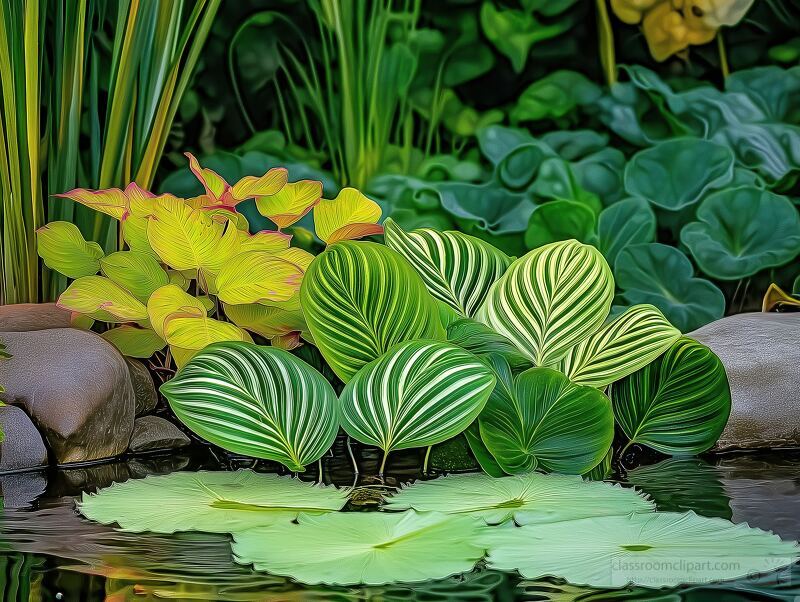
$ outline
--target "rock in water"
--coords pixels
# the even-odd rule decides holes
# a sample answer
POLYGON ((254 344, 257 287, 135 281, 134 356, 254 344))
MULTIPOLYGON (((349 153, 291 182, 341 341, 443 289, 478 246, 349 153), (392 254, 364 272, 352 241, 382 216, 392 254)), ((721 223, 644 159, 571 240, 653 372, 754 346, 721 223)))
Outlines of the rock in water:
POLYGON ((53 455, 53 460, 59 464, 109 458, 123 453, 127 448, 133 429, 135 407, 134 392, 127 364, 115 347, 93 332, 67 328, 27 332, 1 332, 1 337, 13 358, 0 363, 0 380, 6 388, 0 399, 23 407, 42 433, 53 455))
POLYGON ((781 447, 800 445, 800 313, 745 313, 724 318, 706 325, 687 335, 710 347, 721 359, 727 373, 732 393, 732 412, 727 425, 717 445, 717 449, 781 447))
POLYGON ((179 428, 167 420, 156 416, 144 416, 135 421, 133 434, 130 443, 130 451, 136 453, 179 448, 189 445, 192 441, 179 428))
POLYGON ((20 408, 12 406, 0 407, 0 428, 6 437, 0 445, 0 472, 18 470, 47 465, 47 450, 39 432, 25 412, 20 408))

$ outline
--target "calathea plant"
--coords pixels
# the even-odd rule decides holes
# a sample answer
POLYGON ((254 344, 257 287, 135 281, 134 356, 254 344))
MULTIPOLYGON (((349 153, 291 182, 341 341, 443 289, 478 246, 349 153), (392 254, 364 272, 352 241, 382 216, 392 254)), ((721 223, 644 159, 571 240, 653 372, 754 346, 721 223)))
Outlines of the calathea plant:
POLYGON ((220 343, 201 353, 162 388, 177 415, 205 438, 235 451, 280 461, 295 471, 323 456, 340 425, 352 438, 384 450, 384 461, 391 450, 431 446, 464 432, 481 466, 492 475, 538 470, 580 474, 608 464, 616 422, 628 440, 671 454, 695 454, 712 446, 728 418, 730 396, 724 371, 715 355, 700 344, 685 338, 651 305, 634 306, 609 321, 614 285, 609 267, 598 250, 575 241, 553 242, 514 260, 484 242, 460 233, 423 230, 406 233, 389 219, 384 225, 387 246, 372 242, 342 241, 330 246, 309 265, 300 288, 300 301, 310 338, 345 385, 337 399, 312 368, 291 354, 243 343, 220 343))
POLYGON ((102 333, 126 355, 145 358, 169 345, 169 354, 180 367, 205 346, 218 341, 251 341, 250 331, 271 340, 274 346, 290 349, 301 344, 300 336, 307 332, 299 301, 300 283, 314 255, 290 246, 291 236, 282 231, 313 209, 317 235, 328 243, 378 232, 379 207, 355 189, 345 189, 333 200, 322 199, 322 184, 310 180, 288 183, 286 169, 274 168, 259 177, 247 176, 232 186, 212 170, 204 168, 189 154, 190 167, 204 186, 205 194, 185 200, 168 194, 155 195, 131 183, 125 190, 113 189, 97 191, 77 189, 62 195, 117 219, 126 249, 106 255, 97 243, 86 241, 77 227, 69 222, 51 222, 38 231, 39 252, 47 266, 74 280, 58 300, 58 305, 75 313, 116 326, 102 333), (259 211, 274 222, 278 229, 250 234, 247 219, 236 210, 238 203, 254 198, 259 211))

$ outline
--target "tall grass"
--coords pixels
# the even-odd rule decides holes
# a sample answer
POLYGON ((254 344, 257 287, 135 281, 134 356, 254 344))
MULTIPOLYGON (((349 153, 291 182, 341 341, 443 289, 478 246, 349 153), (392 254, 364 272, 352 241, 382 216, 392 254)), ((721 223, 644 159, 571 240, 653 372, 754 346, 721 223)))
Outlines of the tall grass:
POLYGON ((75 222, 87 238, 97 240, 109 251, 119 244, 115 221, 64 200, 48 201, 49 196, 76 187, 103 188, 124 185, 133 180, 145 188, 151 185, 181 98, 186 89, 221 0, 17 0, 0 3, 0 234, 0 304, 52 299, 65 284, 58 275, 43 272, 40 281, 34 231, 46 221, 60 219, 75 222))

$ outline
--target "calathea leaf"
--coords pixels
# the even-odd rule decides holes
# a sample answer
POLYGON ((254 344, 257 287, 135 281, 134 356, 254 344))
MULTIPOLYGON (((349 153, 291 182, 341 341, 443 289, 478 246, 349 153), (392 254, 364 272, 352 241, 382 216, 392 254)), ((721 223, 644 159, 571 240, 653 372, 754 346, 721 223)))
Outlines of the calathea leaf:
POLYGON ((566 374, 573 383, 595 387, 603 387, 624 377, 648 364, 668 349, 680 336, 680 331, 670 324, 657 308, 651 305, 639 305, 632 307, 570 350, 558 364, 558 369, 566 374))
POLYGON ((331 446, 338 431, 338 422, 335 393, 325 378, 305 362, 283 350, 244 343, 227 342, 212 345, 196 356, 170 381, 161 386, 161 391, 180 420, 204 439, 236 453, 277 461, 298 472, 321 457, 331 446))
POLYGON ((602 325, 610 309, 614 290, 614 284, 610 269, 599 251, 592 247, 571 240, 543 246, 514 261, 505 274, 492 288, 478 314, 478 319, 509 339, 537 366, 553 365, 567 353, 569 349, 588 337, 602 325))
POLYGON ((436 299, 448 305, 464 317, 472 317, 478 310, 492 284, 503 274, 512 261, 506 254, 484 241, 460 232, 440 232, 426 228, 407 233, 389 218, 384 223, 386 244, 399 253, 417 270, 431 293, 436 299))
POLYGON ((312 262, 303 280, 301 291, 301 298, 304 314, 315 343, 338 376, 346 382, 364 365, 379 357, 392 346, 404 341, 419 339, 443 340, 446 336, 440 321, 437 304, 414 269, 396 252, 382 245, 369 242, 344 241, 330 246, 312 262))
POLYGON ((462 318, 449 323, 446 330, 448 342, 458 346, 480 357, 490 354, 498 354, 504 357, 514 371, 530 367, 530 362, 509 339, 497 333, 484 324, 468 318, 462 318))
POLYGON ((617 422, 631 443, 640 443, 667 454, 678 455, 698 454, 710 449, 724 430, 731 408, 731 397, 727 377, 721 361, 709 348, 691 339, 684 337, 675 342, 666 353, 652 363, 611 386, 610 392, 617 422))
POLYGON ((99 261, 105 253, 97 242, 87 242, 76 225, 69 222, 56 221, 47 224, 36 231, 38 253, 48 267, 70 278, 76 278, 96 274, 100 267, 99 261))
POLYGON ((494 385, 495 379, 490 369, 474 356, 452 345, 433 341, 409 341, 393 347, 385 355, 363 367, 346 385, 340 396, 340 411, 342 426, 349 435, 359 441, 379 447, 387 453, 394 450, 428 446, 444 441, 462 432, 480 413, 494 385))
POLYGON ((547 368, 532 368, 514 377, 507 363, 499 356, 490 356, 498 381, 479 419, 480 435, 486 447, 506 473, 523 473, 534 469, 573 474, 584 474, 602 460, 612 442, 614 425, 610 402, 606 396, 596 389, 574 384, 560 372, 547 368))

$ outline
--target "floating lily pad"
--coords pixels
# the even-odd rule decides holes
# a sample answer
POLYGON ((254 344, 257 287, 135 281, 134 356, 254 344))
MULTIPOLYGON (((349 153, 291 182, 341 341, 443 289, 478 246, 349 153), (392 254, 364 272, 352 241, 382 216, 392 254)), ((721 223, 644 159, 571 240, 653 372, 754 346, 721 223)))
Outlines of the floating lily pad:
POLYGON ((418 514, 414 512, 388 513, 347 512, 318 516, 302 516, 298 524, 275 525, 268 528, 251 529, 234 535, 233 551, 236 561, 278 575, 285 575, 307 584, 375 585, 396 582, 416 582, 442 578, 471 570, 482 557, 484 549, 478 541, 483 530, 488 528, 472 517, 447 515, 439 513, 418 514))
POLYGON ((701 517, 693 512, 683 513, 655 513, 600 517, 507 529, 496 529, 486 534, 489 550, 488 563, 491 568, 502 570, 518 570, 526 579, 550 576, 565 579, 571 583, 596 587, 618 588, 631 584, 653 587, 675 586, 680 584, 727 580, 770 571, 793 564, 800 556, 800 549, 795 542, 783 541, 776 535, 742 524, 737 525, 723 519, 701 517))
POLYGON ((404 488, 388 499, 385 507, 394 510, 414 509, 419 512, 443 512, 453 514, 468 514, 480 517, 490 524, 499 524, 511 519, 519 525, 547 523, 596 516, 623 515, 635 512, 650 512, 654 510, 654 504, 635 490, 601 482, 588 482, 576 475, 548 475, 532 472, 526 474, 496 478, 483 474, 451 475, 428 481, 418 481, 404 488))
POLYGON ((688 247, 701 269, 706 273, 721 280, 736 280, 750 276, 766 268, 780 266, 794 259, 800 252, 800 217, 797 210, 787 198, 753 187, 741 187, 717 192, 706 198, 697 210, 698 221, 687 224, 681 231, 681 241, 688 247))
POLYGON ((301 513, 325 513, 342 509, 348 498, 347 490, 304 482, 294 478, 268 474, 259 474, 249 470, 241 470, 236 472, 222 471, 180 472, 117 483, 94 494, 84 494, 78 506, 80 512, 87 518, 105 524, 118 524, 122 531, 169 533, 189 530, 222 533, 292 521, 301 513))

